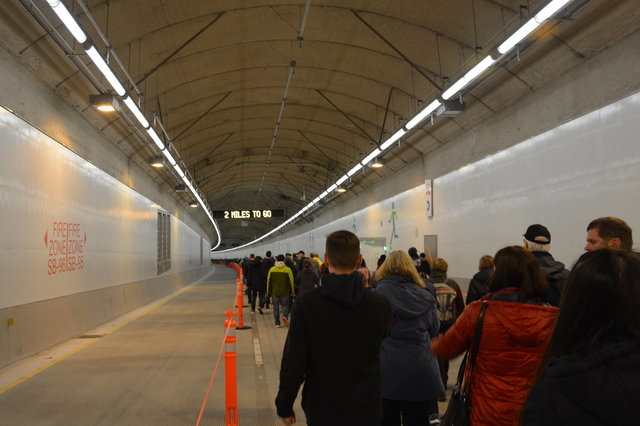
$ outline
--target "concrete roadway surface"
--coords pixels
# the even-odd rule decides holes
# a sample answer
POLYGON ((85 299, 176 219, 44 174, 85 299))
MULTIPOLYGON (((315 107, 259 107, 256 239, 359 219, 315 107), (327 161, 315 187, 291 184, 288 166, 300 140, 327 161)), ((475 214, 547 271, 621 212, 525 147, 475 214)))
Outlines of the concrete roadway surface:
MULTIPOLYGON (((224 312, 233 309, 236 295, 235 270, 214 264, 211 275, 178 292, 87 332, 82 336, 0 370, 0 425, 61 425, 195 425, 199 414, 224 337, 224 312)), ((244 308, 245 325, 252 326, 247 330, 237 330, 237 373, 239 425, 282 425, 275 412, 274 402, 278 386, 279 369, 287 328, 274 328, 273 310, 266 310, 264 315, 250 314, 248 308, 244 308)), ((200 425, 225 425, 225 393, 224 360, 222 356, 200 425)), ((298 424, 307 424, 298 397, 295 407, 298 424)), ((455 379, 460 359, 451 362, 450 382, 455 379)), ((441 415, 446 408, 446 403, 440 403, 441 415)))
MULTIPOLYGON (((175 294, 88 332, 83 336, 0 370, 0 425, 195 425, 201 408, 224 336, 224 312, 233 308, 235 303, 235 271, 215 264, 213 274, 175 294)), ((248 330, 237 330, 237 346, 239 425, 282 425, 275 412, 274 402, 277 391, 279 366, 287 328, 274 329, 271 309, 263 315, 252 315, 245 307, 245 324, 254 327, 248 330)), ((224 360, 223 355, 200 425, 225 425, 224 360)), ((304 416, 298 402, 296 413, 300 424, 306 424, 304 416)))

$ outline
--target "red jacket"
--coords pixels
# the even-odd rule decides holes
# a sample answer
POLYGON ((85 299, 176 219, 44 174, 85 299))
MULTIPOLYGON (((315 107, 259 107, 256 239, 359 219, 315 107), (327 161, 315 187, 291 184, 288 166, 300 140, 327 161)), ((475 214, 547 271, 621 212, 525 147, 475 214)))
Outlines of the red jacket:
POLYGON ((480 300, 468 305, 452 327, 444 334, 434 340, 431 345, 431 351, 442 359, 450 359, 464 352, 472 343, 482 302, 487 299, 488 306, 486 310, 478 354, 476 358, 471 385, 471 424, 475 426, 484 425, 515 425, 519 423, 520 412, 533 382, 532 377, 536 372, 551 335, 558 308, 530 304, 493 300, 489 300, 495 296, 502 298, 511 296, 519 290, 515 286, 487 295, 480 300))

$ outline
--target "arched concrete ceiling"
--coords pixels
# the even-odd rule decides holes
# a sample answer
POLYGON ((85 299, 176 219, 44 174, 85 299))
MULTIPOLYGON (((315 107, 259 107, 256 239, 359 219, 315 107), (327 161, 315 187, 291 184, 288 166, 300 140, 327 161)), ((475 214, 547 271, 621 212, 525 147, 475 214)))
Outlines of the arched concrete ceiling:
MULTIPOLYGON (((280 208, 290 216, 334 182, 479 59, 549 0, 283 0, 276 2, 257 0, 85 0, 89 12, 142 92, 141 109, 149 117, 158 114, 182 159, 213 209, 280 208)), ((566 12, 536 33, 535 44, 524 43, 524 56, 506 61, 465 96, 466 112, 454 118, 442 118, 405 140, 400 147, 384 154, 388 167, 355 175, 352 190, 329 202, 326 209, 372 186, 471 128, 640 26, 638 0, 574 0, 566 12)), ((4 0, 0 6, 5 48, 11 51, 134 160, 171 191, 177 180, 167 172, 160 172, 145 165, 150 153, 119 117, 100 115, 88 106, 88 97, 103 81, 90 81, 52 40, 61 37, 75 50, 81 52, 43 0, 4 0), (60 34, 49 35, 37 21, 40 12, 58 28, 60 34)), ((279 219, 251 221, 244 227, 220 220, 224 247, 244 243, 279 224, 279 219)), ((75 0, 62 0, 95 41, 99 39, 90 21, 75 0)))

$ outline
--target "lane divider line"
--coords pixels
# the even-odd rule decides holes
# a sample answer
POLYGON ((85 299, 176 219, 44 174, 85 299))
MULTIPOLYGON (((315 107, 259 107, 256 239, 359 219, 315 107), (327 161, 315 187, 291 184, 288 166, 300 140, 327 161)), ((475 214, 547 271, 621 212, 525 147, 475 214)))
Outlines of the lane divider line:
POLYGON ((259 338, 253 338, 253 342, 255 361, 257 366, 262 367, 263 365, 263 361, 261 347, 259 338))

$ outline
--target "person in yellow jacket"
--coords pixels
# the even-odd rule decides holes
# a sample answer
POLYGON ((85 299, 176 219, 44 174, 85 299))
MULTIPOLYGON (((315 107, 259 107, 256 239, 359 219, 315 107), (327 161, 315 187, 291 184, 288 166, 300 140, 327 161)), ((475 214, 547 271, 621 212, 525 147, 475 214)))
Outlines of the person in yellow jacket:
POLYGON ((274 327, 280 328, 282 323, 287 326, 289 325, 289 315, 290 299, 294 294, 294 278, 291 269, 284 264, 285 259, 283 255, 278 255, 274 266, 269 270, 267 278, 267 294, 271 294, 272 298, 275 323, 274 327), (280 305, 282 305, 282 315, 280 315, 280 305))

